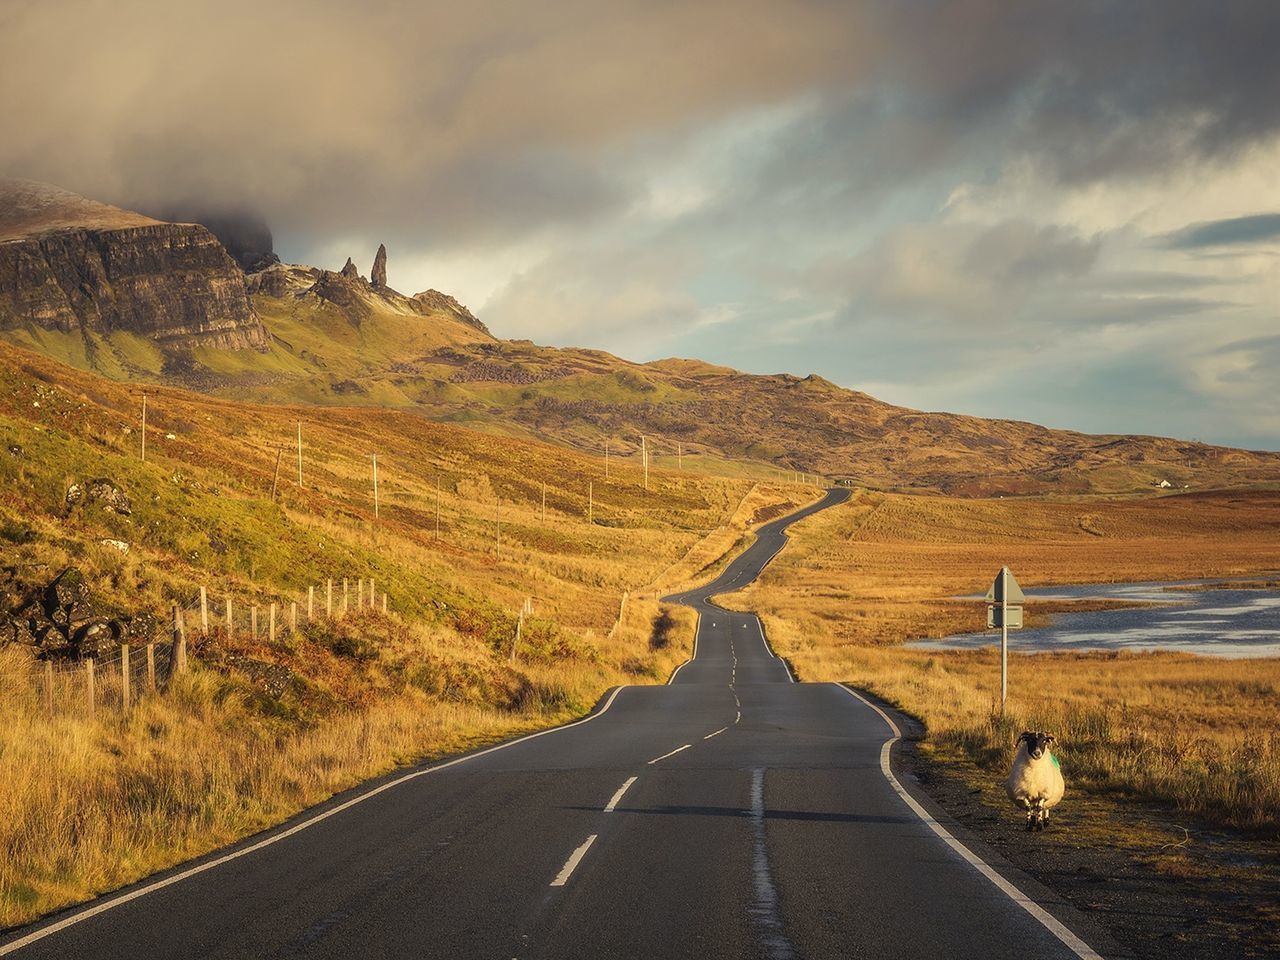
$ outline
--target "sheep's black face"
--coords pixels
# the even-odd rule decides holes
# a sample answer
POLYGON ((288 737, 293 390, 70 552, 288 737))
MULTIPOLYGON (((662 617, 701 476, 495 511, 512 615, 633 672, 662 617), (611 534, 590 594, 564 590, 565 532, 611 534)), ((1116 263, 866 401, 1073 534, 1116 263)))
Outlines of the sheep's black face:
POLYGON ((1025 730, 1018 739, 1017 744, 1026 743, 1028 755, 1033 759, 1039 759, 1047 752, 1051 743, 1055 740, 1053 736, 1042 731, 1033 732, 1025 730))

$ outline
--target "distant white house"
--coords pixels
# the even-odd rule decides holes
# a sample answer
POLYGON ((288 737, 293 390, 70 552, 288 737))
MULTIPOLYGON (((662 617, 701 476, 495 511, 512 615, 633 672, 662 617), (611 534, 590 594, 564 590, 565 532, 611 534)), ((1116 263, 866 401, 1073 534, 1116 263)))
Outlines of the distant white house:
POLYGON ((1166 489, 1170 488, 1173 486, 1168 480, 1164 479, 1155 484, 1158 488, 1166 489))

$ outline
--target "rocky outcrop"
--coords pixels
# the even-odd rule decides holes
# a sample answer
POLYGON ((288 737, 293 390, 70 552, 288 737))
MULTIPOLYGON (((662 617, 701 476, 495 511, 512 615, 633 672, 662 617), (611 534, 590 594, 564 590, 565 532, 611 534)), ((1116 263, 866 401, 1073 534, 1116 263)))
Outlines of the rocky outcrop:
POLYGON ((387 289, 387 276, 386 269, 387 255, 385 245, 380 244, 376 253, 370 277, 370 281, 375 290, 387 289))
POLYGON ((322 272, 317 269, 303 265, 294 265, 277 263, 259 271, 246 275, 246 288, 250 294, 261 294, 276 298, 299 295, 311 289, 322 272))
POLYGON ((64 332, 134 332, 168 345, 266 349, 268 336, 248 301, 243 274, 210 232, 199 225, 158 224, 110 230, 62 230, 32 238, 0 242, 0 329, 30 323, 64 332))
POLYGON ((359 272, 352 259, 348 257, 345 264, 340 272, 345 277, 352 280, 359 279, 359 272))
POLYGON ((416 310, 422 314, 439 313, 446 313, 486 334, 490 334, 488 328, 465 307, 453 297, 433 289, 414 294, 410 301, 416 310))
POLYGON ((373 315, 373 310, 368 300, 368 285, 362 278, 349 276, 345 272, 338 272, 323 270, 308 292, 340 308, 353 323, 358 324, 373 315))
POLYGON ((0 595, 9 611, 0 611, 0 644, 17 643, 34 647, 42 658, 98 658, 109 655, 123 642, 144 643, 153 640, 159 624, 149 613, 131 617, 109 617, 97 607, 85 577, 79 569, 69 566, 43 588, 30 588, 21 583, 13 569, 0 571, 0 595))
POLYGON ((131 515, 132 503, 127 494, 107 478, 98 478, 82 483, 72 483, 68 488, 65 495, 65 505, 68 513, 82 504, 90 504, 100 506, 103 510, 125 516, 131 515))

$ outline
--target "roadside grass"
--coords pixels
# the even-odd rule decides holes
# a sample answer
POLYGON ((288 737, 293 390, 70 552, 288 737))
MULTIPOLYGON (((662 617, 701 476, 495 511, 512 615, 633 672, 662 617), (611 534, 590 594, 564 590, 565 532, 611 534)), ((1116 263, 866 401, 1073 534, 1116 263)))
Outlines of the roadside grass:
POLYGON ((1137 797, 1174 806, 1203 820, 1273 838, 1280 835, 1280 659, 1238 661, 1178 654, 1047 653, 1010 655, 1010 699, 1000 715, 998 649, 943 651, 908 649, 896 642, 982 628, 984 605, 953 597, 983 590, 1002 563, 1009 563, 1025 585, 1258 574, 1280 568, 1280 496, 1255 492, 1131 501, 948 501, 936 498, 862 494, 849 505, 817 514, 791 528, 792 544, 765 572, 761 580, 719 602, 761 613, 774 648, 794 664, 801 679, 843 681, 869 690, 924 721, 925 747, 941 759, 964 760, 989 779, 1002 778, 1021 729, 1053 731, 1069 787, 1105 797, 1137 797), (1081 530, 1080 516, 1085 515, 1102 535, 1081 530))
POLYGON ((275 642, 222 631, 192 638, 193 670, 162 695, 144 694, 126 716, 108 705, 91 717, 70 693, 47 715, 29 648, 0 649, 0 923, 20 924, 259 830, 398 764, 447 754, 583 715, 610 685, 663 682, 692 649, 693 613, 663 607, 646 587, 747 510, 791 502, 802 488, 652 468, 648 492, 635 465, 614 463, 605 481, 602 460, 549 445, 436 424, 403 412, 251 406, 161 387, 149 387, 147 463, 137 459, 140 390, 0 345, 0 563, 35 588, 69 565, 80 567, 102 612, 165 615, 171 602, 190 602, 201 584, 238 605, 304 599, 307 586, 333 578, 373 577, 389 597, 390 616, 363 612, 282 632, 275 642), (129 516, 64 501, 69 484, 107 477, 133 501, 129 516), (288 671, 284 691, 273 694, 243 665, 246 659, 288 671), (294 440, 303 420, 304 484, 297 485, 294 440), (379 453, 379 510, 374 515, 370 453, 379 453), (513 652, 517 613, 528 598, 534 606, 513 652), (276 499, 270 497, 276 457, 284 449, 276 499), (127 554, 99 542, 108 537, 129 543, 127 554), (633 593, 615 630, 622 592, 633 593), (587 483, 593 483, 593 521, 588 521, 587 483))

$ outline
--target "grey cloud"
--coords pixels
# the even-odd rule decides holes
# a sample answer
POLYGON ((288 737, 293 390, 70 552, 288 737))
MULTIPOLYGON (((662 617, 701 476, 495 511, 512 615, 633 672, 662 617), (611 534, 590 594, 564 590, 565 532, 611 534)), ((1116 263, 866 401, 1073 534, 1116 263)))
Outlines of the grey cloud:
POLYGON ((1161 244, 1173 249, 1188 249, 1256 243, 1280 239, 1280 213, 1268 213, 1195 223, 1162 238, 1161 244))
POLYGON ((807 99, 818 106, 780 139, 774 160, 754 178, 742 170, 740 193, 756 202, 832 217, 849 214, 849 204, 940 170, 985 169, 995 156, 1030 155, 1068 180, 1155 171, 1181 159, 1214 159, 1274 135, 1280 126, 1279 5, 1263 0, 1149 0, 1131 3, 971 0, 865 0, 859 4, 792 0, 674 2, 561 0, 537 4, 384 2, 355 9, 336 0, 292 0, 266 5, 240 0, 193 0, 183 3, 13 0, 0 11, 0 131, 0 172, 46 179, 106 199, 156 207, 190 200, 258 209, 277 232, 395 233, 425 246, 495 243, 548 225, 621 215, 642 177, 635 174, 670 145, 737 111, 807 99))
POLYGON ((1223 4, 1210 0, 1150 0, 1132 3, 976 0, 883 4, 876 20, 884 54, 856 87, 828 88, 816 107, 779 140, 775 156, 742 191, 752 202, 792 206, 807 197, 810 215, 821 218, 847 215, 851 205, 878 206, 900 189, 940 173, 951 180, 989 178, 994 167, 1022 158, 1063 183, 1085 183, 1116 178, 1157 176, 1188 164, 1227 161, 1251 145, 1270 142, 1280 133, 1280 60, 1280 5, 1263 0, 1223 4))
POLYGON ((166 5, 143 0, 20 2, 6 4, 0 38, 0 172, 48 180, 103 199, 154 207, 190 202, 258 209, 278 233, 403 231, 425 245, 493 242, 559 222, 580 222, 619 212, 630 181, 615 161, 619 151, 642 153, 729 111, 797 96, 814 84, 856 71, 856 12, 823 3, 769 2, 747 5, 721 0, 693 4, 570 0, 542 4, 389 2, 355 7, 333 0, 293 0, 265 5, 238 0, 202 0, 166 5))

